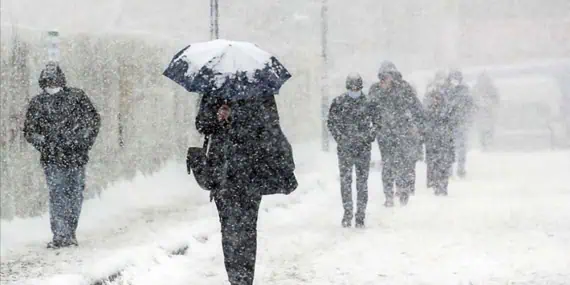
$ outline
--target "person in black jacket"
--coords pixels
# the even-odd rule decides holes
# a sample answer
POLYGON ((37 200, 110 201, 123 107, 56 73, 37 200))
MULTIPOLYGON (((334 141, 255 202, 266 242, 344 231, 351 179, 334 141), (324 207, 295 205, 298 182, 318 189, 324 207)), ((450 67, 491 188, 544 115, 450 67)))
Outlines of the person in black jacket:
POLYGON ((463 82, 463 75, 461 71, 457 70, 452 70, 449 75, 445 87, 448 98, 454 106, 457 111, 454 116, 455 124, 455 149, 456 153, 455 157, 457 162, 457 174, 460 178, 464 178, 466 175, 466 165, 468 136, 472 123, 474 111, 474 101, 470 93, 469 87, 463 82))
MULTIPOLYGON (((430 82, 426 90, 423 100, 422 104, 426 113, 426 129, 429 128, 429 111, 428 109, 441 94, 445 92, 445 87, 448 77, 444 71, 438 70, 435 75, 434 79, 430 82)), ((433 177, 435 167, 433 163, 435 160, 431 155, 433 154, 429 147, 429 143, 427 135, 424 138, 424 143, 426 147, 425 159, 426 165, 426 171, 427 177, 426 181, 427 185, 427 188, 433 188, 435 185, 433 177)))
POLYGON ((279 116, 274 96, 270 94, 263 94, 248 99, 232 100, 221 99, 220 94, 204 94, 201 101, 200 109, 196 119, 196 126, 199 132, 211 138, 210 154, 216 161, 212 163, 217 170, 213 171, 219 180, 218 187, 211 192, 211 196, 215 202, 219 216, 225 265, 230 285, 253 285, 257 244, 257 221, 262 195, 277 194, 288 194, 297 187, 294 175, 295 165, 291 146, 281 129, 279 123, 279 116))
POLYGON ((479 135, 480 143, 483 151, 487 151, 492 145, 493 139, 500 103, 500 98, 497 87, 487 73, 482 73, 478 78, 473 88, 473 92, 476 110, 477 131, 479 135))
POLYGON ((357 207, 355 222, 355 227, 364 227, 365 215, 368 199, 368 182, 371 154, 371 144, 375 138, 375 130, 369 102, 362 90, 363 86, 363 80, 359 74, 350 74, 346 80, 346 92, 334 99, 330 107, 328 119, 328 127, 337 144, 337 150, 341 183, 341 193, 344 212, 342 223, 342 227, 350 227, 354 216, 352 194, 352 177, 353 167, 356 171, 357 207))
POLYGON ((428 188, 434 188, 435 195, 440 196, 448 196, 448 183, 452 167, 455 157, 455 149, 456 129, 460 126, 457 118, 462 111, 459 107, 453 100, 450 90, 444 86, 440 86, 426 95, 425 107, 426 119, 426 162, 428 166, 428 188))
POLYGON ((41 154, 41 163, 45 173, 49 191, 49 202, 51 229, 53 233, 53 240, 48 244, 48 248, 56 248, 77 245, 76 231, 82 206, 85 183, 85 167, 89 160, 89 152, 93 145, 98 134, 100 126, 100 116, 86 94, 80 89, 67 87, 65 76, 60 67, 55 62, 49 62, 41 73, 39 83, 42 92, 30 101, 26 115, 24 130, 24 136, 41 154))
POLYGON ((420 157, 420 146, 422 141, 423 125, 423 112, 421 104, 410 84, 405 81, 393 63, 387 61, 382 63, 378 76, 380 81, 371 86, 369 92, 376 118, 380 118, 378 123, 379 127, 378 139, 382 160, 382 175, 384 192, 386 197, 385 207, 393 207, 394 185, 396 185, 401 205, 407 205, 410 194, 415 193, 415 166, 420 157))

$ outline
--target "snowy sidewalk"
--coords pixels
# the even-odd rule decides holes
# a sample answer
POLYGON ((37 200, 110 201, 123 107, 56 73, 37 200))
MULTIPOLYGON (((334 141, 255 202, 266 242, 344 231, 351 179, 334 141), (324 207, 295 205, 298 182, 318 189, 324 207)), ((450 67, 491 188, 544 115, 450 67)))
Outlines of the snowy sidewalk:
MULTIPOLYGON (((454 284, 568 284, 570 280, 570 210, 570 188, 567 176, 570 171, 570 152, 565 152, 524 154, 490 154, 470 153, 469 178, 464 181, 455 180, 450 184, 450 197, 434 197, 425 187, 423 162, 418 165, 418 193, 406 208, 384 209, 379 171, 371 172, 369 209, 366 230, 340 228, 341 208, 335 156, 306 155, 306 161, 316 161, 320 167, 306 167, 299 175, 301 188, 290 196, 273 196, 264 198, 259 223, 258 263, 255 284, 454 284)), ((58 255, 43 249, 43 244, 27 249, 46 264, 47 269, 31 263, 26 278, 42 276, 45 284, 85 284, 85 276, 118 267, 121 262, 130 264, 122 278, 112 284, 169 284, 226 284, 215 208, 204 200, 205 193, 189 190, 193 197, 140 214, 144 218, 134 222, 123 233, 107 232, 82 243, 79 252, 79 264, 75 263, 78 254, 71 249, 58 255), (183 256, 169 256, 165 253, 153 251, 157 243, 172 244, 182 240, 190 244, 188 253, 183 256), (130 260, 135 252, 140 252, 138 262, 130 260), (31 274, 36 270, 42 274, 31 274)), ((17 263, 22 269, 27 264, 21 260, 25 255, 12 255, 21 258, 17 263)), ((165 169, 165 176, 181 170, 165 169)), ((2 260, 2 280, 5 273, 4 254, 2 260)), ((177 173, 178 178, 188 179, 184 173, 177 173)), ((168 181, 178 181, 170 176, 168 181)))
MULTIPOLYGON (((101 278, 137 261, 142 253, 150 254, 161 248, 169 249, 184 244, 190 245, 219 230, 215 208, 209 201, 209 193, 199 188, 191 176, 186 175, 185 165, 170 162, 161 171, 149 176, 139 175, 131 181, 124 181, 113 185, 103 192, 100 198, 86 201, 84 206, 78 231, 79 248, 72 248, 53 251, 44 247, 51 238, 48 215, 29 219, 16 219, 12 221, 1 221, 1 283, 10 282, 17 284, 46 284, 51 276, 64 274, 69 277, 63 281, 58 277, 51 284, 82 284, 86 281, 101 278)), ((295 154, 300 174, 315 161, 312 145, 296 146, 295 154)), ((278 203, 294 201, 297 197, 292 196, 280 199, 278 203)))
MULTIPOLYGON (((302 203, 287 205, 261 213, 256 284, 315 284, 376 284, 479 284, 484 285, 503 284, 570 284, 570 207, 570 188, 567 177, 570 169, 570 152, 555 153, 470 155, 470 177, 464 181, 453 180, 449 197, 436 197, 423 187, 425 181, 423 164, 419 165, 418 193, 406 208, 384 209, 382 205, 383 200, 379 172, 372 172, 367 230, 345 229, 340 228, 341 210, 339 192, 332 158, 323 162, 323 168, 304 187, 314 186, 310 192, 300 198, 302 203)), ((226 284, 220 245, 220 237, 217 233, 207 238, 199 247, 191 247, 188 255, 165 259, 152 266, 133 268, 123 280, 134 285, 158 284, 166 280, 171 284, 226 284)))

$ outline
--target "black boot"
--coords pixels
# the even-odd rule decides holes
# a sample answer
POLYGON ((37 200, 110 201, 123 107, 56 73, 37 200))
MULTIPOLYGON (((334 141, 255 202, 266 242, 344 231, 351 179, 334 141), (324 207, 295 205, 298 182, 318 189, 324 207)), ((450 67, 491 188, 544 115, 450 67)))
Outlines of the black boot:
POLYGON ((358 228, 365 228, 365 225, 364 218, 360 218, 362 219, 356 219, 355 223, 355 227, 358 228))
POLYGON ((53 240, 49 242, 48 242, 46 246, 46 248, 51 249, 57 249, 61 248, 63 244, 61 240, 53 240))
POLYGON ((76 247, 78 246, 78 242, 75 236, 75 234, 70 240, 69 242, 71 246, 76 246, 76 247))
POLYGON ((400 200, 400 205, 402 206, 406 206, 408 203, 410 194, 406 191, 402 191, 399 196, 400 200))
POLYGON ((386 199, 384 205, 385 207, 390 208, 394 206, 394 199, 393 195, 386 195, 386 199))
POLYGON ((364 224, 365 218, 365 214, 362 212, 357 212, 355 219, 355 227, 358 228, 364 228, 365 226, 365 222, 364 224))
POLYGON ((466 170, 462 168, 460 168, 459 170, 458 168, 457 174, 459 178, 464 179, 466 176, 466 170))
POLYGON ((351 213, 347 212, 345 212, 345 214, 343 216, 342 223, 341 221, 342 227, 347 228, 352 226, 352 219, 353 217, 351 213))

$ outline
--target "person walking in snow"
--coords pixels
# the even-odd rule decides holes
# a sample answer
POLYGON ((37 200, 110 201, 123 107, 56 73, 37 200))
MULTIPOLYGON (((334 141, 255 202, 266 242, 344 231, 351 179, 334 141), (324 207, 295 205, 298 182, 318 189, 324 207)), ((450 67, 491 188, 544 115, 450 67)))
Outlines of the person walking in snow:
POLYGON ((415 166, 420 156, 418 147, 422 140, 421 136, 423 131, 423 112, 421 103, 409 83, 404 80, 401 74, 392 62, 384 61, 381 66, 378 74, 379 82, 373 84, 370 88, 369 95, 372 102, 374 111, 380 119, 379 124, 378 140, 383 164, 382 174, 383 186, 386 199, 385 206, 391 208, 394 204, 394 183, 397 188, 396 194, 400 197, 400 205, 407 205, 410 195, 415 192, 415 166))
POLYGON ((474 105, 473 99, 470 94, 468 86, 463 81, 463 75, 461 71, 457 70, 452 70, 449 74, 445 87, 448 98, 457 110, 454 115, 455 125, 455 135, 457 170, 457 175, 463 179, 466 175, 466 167, 467 145, 469 131, 472 124, 474 105))
POLYGON ((486 73, 482 73, 478 78, 476 83, 473 89, 474 99, 476 101, 477 117, 476 123, 479 135, 479 139, 483 150, 488 150, 493 141, 495 124, 496 124, 497 111, 500 103, 500 99, 498 91, 491 78, 486 73))
POLYGON ((356 173, 356 184, 357 196, 355 226, 362 228, 365 224, 365 217, 368 198, 368 180, 371 156, 371 145, 376 136, 370 103, 363 92, 363 80, 359 74, 349 74, 346 80, 346 92, 335 98, 331 104, 327 122, 328 128, 337 144, 337 150, 341 187, 341 194, 344 213, 341 223, 343 227, 351 227, 354 214, 354 208, 352 196, 352 174, 354 168, 356 173))
POLYGON ((39 82, 41 93, 31 99, 27 111, 24 126, 24 135, 27 141, 35 147, 41 154, 41 164, 45 173, 49 194, 49 208, 51 228, 53 235, 52 241, 48 243, 48 248, 56 248, 72 246, 77 246, 76 232, 83 202, 83 194, 85 186, 85 167, 89 160, 89 152, 95 142, 100 126, 100 116, 90 100, 82 89, 67 87, 65 76, 58 64, 50 61, 40 75, 39 82))
POLYGON ((221 226, 222 244, 225 266, 230 284, 235 285, 253 285, 257 246, 257 222, 262 196, 272 194, 289 194, 298 186, 294 174, 295 165, 291 146, 280 127, 277 107, 274 96, 269 93, 247 99, 223 99, 212 94, 204 94, 196 120, 196 127, 199 132, 211 139, 209 154, 213 160, 214 173, 219 181, 211 192, 211 197, 216 205, 221 226))
MULTIPOLYGON (((435 100, 439 100, 441 96, 445 93, 444 87, 447 80, 447 77, 444 71, 437 71, 433 80, 428 86, 422 102, 425 111, 429 112, 429 108, 433 106, 435 100)), ((424 138, 425 147, 426 149, 425 154, 426 170, 427 178, 426 180, 428 189, 435 186, 434 181, 434 171, 435 167, 434 162, 435 160, 433 156, 433 149, 430 149, 430 145, 427 134, 424 138)), ((426 119, 427 121, 426 126, 429 127, 429 113, 426 114, 426 119)))
POLYGON ((428 188, 434 188, 435 195, 440 196, 448 196, 448 183, 452 167, 455 157, 455 149, 456 130, 459 126, 458 120, 456 119, 461 111, 460 107, 452 101, 452 98, 445 86, 439 86, 439 88, 434 88, 430 93, 426 94, 425 107, 425 116, 426 120, 425 125, 426 159, 427 166, 428 188))

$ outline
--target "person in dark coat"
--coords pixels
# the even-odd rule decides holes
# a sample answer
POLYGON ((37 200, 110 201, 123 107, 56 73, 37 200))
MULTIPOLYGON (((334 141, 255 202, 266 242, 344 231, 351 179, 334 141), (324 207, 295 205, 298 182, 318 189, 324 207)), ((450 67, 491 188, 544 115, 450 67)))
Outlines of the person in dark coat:
POLYGON ((85 167, 89 160, 89 152, 95 142, 100 126, 100 116, 88 97, 81 89, 67 87, 65 76, 60 67, 55 62, 49 62, 41 73, 39 80, 39 85, 42 90, 40 94, 32 98, 29 104, 24 125, 24 135, 27 141, 35 147, 41 154, 41 164, 45 173, 49 192, 49 203, 51 228, 53 235, 53 239, 48 245, 49 249, 77 245, 76 232, 83 201, 83 194, 85 186, 85 167))
POLYGON ((341 194, 344 213, 341 223, 343 227, 351 227, 354 214, 354 208, 352 196, 352 173, 354 168, 356 172, 357 208, 355 219, 355 226, 362 228, 365 224, 365 217, 368 198, 368 180, 371 156, 371 145, 376 136, 370 104, 363 92, 363 80, 359 74, 350 74, 346 80, 346 92, 335 98, 331 104, 327 123, 328 128, 337 144, 337 151, 341 184, 341 194))
POLYGON ((257 244, 257 221, 262 195, 283 193, 287 194, 296 188, 294 173, 295 165, 291 146, 281 129, 279 123, 279 116, 274 96, 270 94, 265 94, 249 99, 225 100, 207 93, 202 99, 196 121, 197 131, 212 138, 210 151, 218 161, 214 164, 219 168, 216 172, 221 180, 219 187, 211 192, 211 196, 215 202, 218 211, 221 228, 224 261, 230 285, 253 285, 257 244))
POLYGON ((379 125, 378 140, 383 164, 382 175, 384 192, 386 197, 385 207, 393 207, 394 185, 396 185, 401 204, 406 206, 410 194, 415 193, 415 166, 420 156, 419 152, 420 148, 422 130, 423 114, 421 103, 410 85, 403 79, 401 74, 392 62, 383 62, 378 75, 380 82, 373 84, 370 88, 369 95, 372 102, 374 111, 380 119, 379 125))
POLYGON ((425 115, 426 119, 425 128, 426 156, 428 183, 428 188, 433 188, 436 195, 442 195, 447 196, 448 192, 448 183, 452 167, 455 157, 455 149, 456 129, 458 125, 457 117, 460 112, 457 105, 452 101, 444 86, 431 91, 425 101, 425 115))
POLYGON ((476 101, 477 119, 477 124, 480 143, 484 151, 488 149, 492 143, 494 135, 494 130, 496 122, 497 112, 500 103, 500 99, 498 91, 492 80, 486 73, 482 73, 478 78, 474 88, 474 96, 476 101))
MULTIPOLYGON (((436 72, 434 79, 429 84, 426 90, 423 100, 422 104, 427 113, 428 112, 427 108, 429 108, 438 97, 445 93, 444 87, 447 81, 447 76, 444 71, 440 71, 442 70, 436 72)), ((426 146, 425 160, 426 164, 427 184, 427 188, 431 188, 435 186, 433 177, 434 171, 434 167, 433 163, 435 160, 432 156, 433 152, 428 148, 427 134, 424 138, 424 143, 426 146)), ((426 124, 426 129, 429 125, 429 117, 425 117, 428 122, 426 124)))
POLYGON ((449 75, 445 89, 452 104, 454 104, 457 111, 454 118, 456 127, 455 128, 455 134, 457 170, 457 175, 462 178, 466 176, 466 165, 467 147, 468 135, 472 122, 474 110, 474 103, 468 87, 463 81, 463 76, 460 70, 452 70, 449 75))

